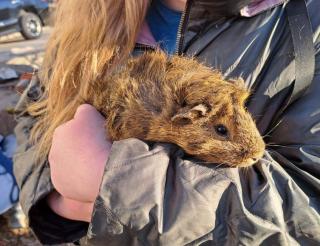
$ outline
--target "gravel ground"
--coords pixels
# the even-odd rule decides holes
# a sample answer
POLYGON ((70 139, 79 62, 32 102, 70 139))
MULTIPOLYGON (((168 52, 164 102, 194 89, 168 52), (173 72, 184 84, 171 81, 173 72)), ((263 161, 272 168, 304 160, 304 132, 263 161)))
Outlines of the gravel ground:
POLYGON ((7 227, 7 223, 4 217, 0 217, 0 246, 38 246, 42 244, 38 243, 29 230, 30 229, 19 229, 11 230, 7 227))

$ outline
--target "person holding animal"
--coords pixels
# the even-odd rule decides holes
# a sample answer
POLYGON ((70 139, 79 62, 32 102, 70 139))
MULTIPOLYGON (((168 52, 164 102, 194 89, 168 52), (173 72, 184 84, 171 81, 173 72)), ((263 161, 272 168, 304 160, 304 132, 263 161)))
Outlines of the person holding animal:
POLYGON ((54 30, 48 45, 42 68, 20 100, 17 110, 21 112, 16 130, 19 146, 14 162, 15 174, 21 190, 20 201, 32 228, 40 242, 47 244, 74 242, 91 245, 247 245, 258 244, 286 245, 290 244, 315 245, 319 243, 320 215, 319 197, 320 189, 320 135, 319 127, 320 120, 318 95, 320 91, 320 19, 318 13, 320 2, 316 0, 264 1, 192 0, 129 0, 123 1, 101 0, 83 1, 70 0, 59 2, 54 30), (202 155, 207 139, 217 141, 202 155), (169 55, 153 52, 160 48, 169 55), (81 26, 76 21, 80 16, 82 21, 81 26), (185 81, 181 87, 178 81, 185 81))

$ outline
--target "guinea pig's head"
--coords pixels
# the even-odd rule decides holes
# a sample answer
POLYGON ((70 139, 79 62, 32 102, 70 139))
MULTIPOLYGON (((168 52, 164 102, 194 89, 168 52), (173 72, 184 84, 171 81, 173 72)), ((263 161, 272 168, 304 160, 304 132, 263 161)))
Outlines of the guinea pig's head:
POLYGON ((195 84, 198 88, 194 86, 191 89, 186 95, 184 102, 171 119, 177 130, 177 143, 189 154, 210 163, 221 163, 235 167, 242 167, 249 166, 257 162, 263 155, 265 149, 265 145, 253 119, 245 107, 245 102, 250 93, 245 87, 244 82, 240 79, 229 81, 217 79, 217 76, 213 76, 204 83, 199 82, 195 84))

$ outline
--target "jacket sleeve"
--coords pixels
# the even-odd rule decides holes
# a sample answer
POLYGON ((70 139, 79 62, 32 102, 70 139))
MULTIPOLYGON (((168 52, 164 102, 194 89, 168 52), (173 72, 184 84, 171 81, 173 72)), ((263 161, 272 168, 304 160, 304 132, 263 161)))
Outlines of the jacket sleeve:
POLYGON ((270 140, 273 144, 259 163, 247 169, 227 168, 212 166, 204 166, 191 159, 187 158, 179 151, 172 146, 163 144, 149 145, 134 138, 114 143, 106 168, 99 196, 96 202, 87 240, 88 245, 99 245, 107 241, 109 245, 319 245, 320 241, 320 124, 320 45, 318 40, 315 46, 317 50, 315 76, 309 92, 285 110, 277 128, 272 132, 270 140))
POLYGON ((18 124, 15 129, 15 133, 17 138, 18 146, 14 159, 14 171, 16 179, 20 189, 20 202, 23 209, 29 220, 30 226, 41 243, 46 244, 55 244, 69 242, 74 242, 86 234, 88 224, 65 219, 52 212, 46 203, 44 198, 54 189, 50 179, 50 169, 48 163, 36 163, 33 158, 35 149, 28 141, 31 128, 37 120, 26 113, 26 105, 31 101, 38 100, 41 93, 38 77, 35 74, 30 84, 21 97, 16 107, 17 117, 18 124))

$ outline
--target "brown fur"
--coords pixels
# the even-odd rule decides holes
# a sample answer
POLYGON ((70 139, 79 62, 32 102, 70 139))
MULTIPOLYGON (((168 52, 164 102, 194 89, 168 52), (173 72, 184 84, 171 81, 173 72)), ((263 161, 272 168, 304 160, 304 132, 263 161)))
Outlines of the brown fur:
POLYGON ((214 71, 192 59, 175 56, 171 58, 160 52, 150 52, 136 58, 129 59, 128 63, 103 81, 93 85, 88 95, 83 95, 84 101, 93 104, 106 118, 106 127, 112 140, 128 139, 132 137, 151 141, 175 143, 187 153, 207 162, 214 163, 223 163, 233 166, 247 166, 252 164, 263 155, 265 146, 252 118, 245 108, 244 103, 249 95, 249 91, 245 87, 241 79, 226 82, 218 71, 214 71), (228 130, 228 134, 224 136, 219 135, 215 130, 218 125, 224 125, 228 130))

